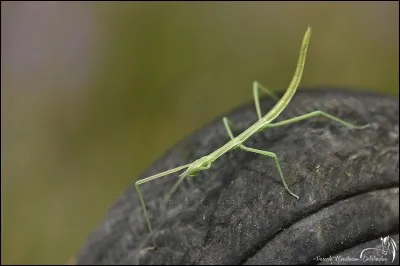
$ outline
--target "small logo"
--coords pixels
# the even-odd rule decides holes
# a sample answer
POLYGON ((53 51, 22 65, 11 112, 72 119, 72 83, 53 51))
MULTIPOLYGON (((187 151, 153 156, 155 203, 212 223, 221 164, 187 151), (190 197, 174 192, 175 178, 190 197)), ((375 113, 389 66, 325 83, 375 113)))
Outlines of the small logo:
POLYGON ((384 255, 392 254, 392 262, 393 262, 396 256, 396 252, 398 248, 395 242, 390 236, 387 236, 383 238, 382 237, 380 238, 382 242, 381 247, 382 248, 368 248, 363 250, 360 254, 360 259, 363 259, 363 261, 372 260, 378 259, 374 256, 369 256, 371 257, 365 256, 370 253, 368 251, 374 250, 377 251, 382 251, 380 252, 384 255))
POLYGON ((337 262, 386 262, 391 258, 392 262, 395 260, 398 247, 395 242, 390 236, 383 237, 385 238, 380 237, 381 243, 381 248, 367 248, 361 251, 359 257, 355 256, 355 257, 348 256, 344 257, 339 255, 335 256, 324 257, 316 256, 315 260, 323 262, 332 262, 330 263, 337 262))

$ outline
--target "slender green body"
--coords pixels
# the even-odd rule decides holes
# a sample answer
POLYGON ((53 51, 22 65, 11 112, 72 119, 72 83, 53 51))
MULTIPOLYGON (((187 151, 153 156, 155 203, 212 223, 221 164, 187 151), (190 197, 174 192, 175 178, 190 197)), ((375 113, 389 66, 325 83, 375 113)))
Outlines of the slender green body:
POLYGON ((282 97, 272 109, 263 117, 235 138, 231 140, 221 147, 209 155, 207 156, 210 161, 214 161, 227 152, 239 146, 256 133, 263 129, 266 125, 274 120, 285 108, 293 97, 300 82, 303 71, 308 47, 311 35, 311 27, 308 28, 303 38, 303 40, 296 70, 292 80, 288 88, 285 93, 282 97))
POLYGON ((231 140, 224 145, 208 155, 202 157, 191 163, 171 169, 161 173, 136 181, 135 185, 148 227, 150 234, 152 230, 145 203, 142 195, 139 189, 139 185, 164 176, 169 175, 187 168, 184 172, 179 175, 179 179, 174 185, 164 199, 167 201, 177 189, 181 183, 186 177, 195 175, 199 172, 210 168, 212 163, 227 152, 237 148, 250 152, 270 157, 274 159, 283 184, 288 193, 298 199, 300 198, 290 190, 285 180, 276 154, 272 152, 259 150, 245 146, 242 144, 256 133, 268 127, 276 127, 285 125, 321 115, 350 128, 363 129, 369 126, 368 124, 363 126, 356 126, 329 114, 319 110, 306 114, 295 117, 276 123, 270 123, 286 108, 296 91, 301 79, 303 71, 309 43, 311 35, 311 27, 308 28, 304 36, 295 73, 289 86, 285 93, 272 109, 262 118, 259 103, 258 90, 261 89, 269 94, 274 100, 279 99, 270 91, 257 82, 253 82, 253 91, 256 109, 259 120, 236 137, 233 136, 229 125, 230 121, 224 117, 223 121, 227 132, 231 140))

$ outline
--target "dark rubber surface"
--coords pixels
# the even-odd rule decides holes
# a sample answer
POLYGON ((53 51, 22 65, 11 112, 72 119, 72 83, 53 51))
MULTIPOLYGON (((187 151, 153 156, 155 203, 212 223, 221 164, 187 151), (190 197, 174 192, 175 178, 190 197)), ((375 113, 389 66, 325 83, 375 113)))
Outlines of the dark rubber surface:
MULTIPOLYGON (((91 234, 75 258, 76 264, 308 264, 348 264, 352 262, 328 261, 329 256, 358 258, 363 249, 382 246, 380 238, 390 235, 398 246, 399 222, 399 100, 394 97, 331 88, 315 90, 299 90, 287 108, 275 122, 317 110, 321 110, 358 125, 372 123, 372 127, 364 130, 351 130, 322 116, 280 127, 268 129, 255 135, 244 144, 249 147, 270 151, 277 154, 284 175, 292 191, 301 197, 297 200, 285 191, 272 158, 237 150, 227 153, 214 163, 212 168, 185 182, 167 205, 163 203, 163 198, 179 175, 167 176, 141 186, 151 217, 157 249, 149 249, 152 245, 134 186, 129 187, 107 213, 105 218, 91 234)), ((192 161, 211 152, 229 140, 220 117, 175 146, 139 177, 143 178, 192 161)), ((250 103, 226 115, 239 128, 233 132, 236 136, 256 120, 255 104, 250 103)), ((370 254, 387 260, 373 262, 392 264, 392 254, 384 255, 380 250, 370 254)), ((273 100, 264 97, 261 106, 264 115, 273 105, 273 100)), ((399 264, 399 249, 393 264, 399 264)), ((357 265, 369 262, 355 261, 357 265)))

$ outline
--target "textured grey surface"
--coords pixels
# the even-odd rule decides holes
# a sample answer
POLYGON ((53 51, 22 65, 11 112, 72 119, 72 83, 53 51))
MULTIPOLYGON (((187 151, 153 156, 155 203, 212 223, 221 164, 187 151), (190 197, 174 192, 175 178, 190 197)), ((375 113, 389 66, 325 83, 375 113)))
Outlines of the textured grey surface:
POLYGON ((368 265, 385 264, 399 265, 399 252, 397 244, 399 243, 399 234, 389 235, 396 242, 397 250, 395 247, 395 252, 392 252, 394 247, 390 246, 386 254, 382 253, 382 242, 381 238, 375 239, 361 244, 347 250, 341 252, 337 254, 333 254, 325 257, 325 260, 318 264, 325 265, 333 264, 342 265, 368 265))
MULTIPOLYGON (((399 103, 398 98, 331 88, 315 90, 300 90, 294 97, 288 107, 276 121, 282 120, 316 110, 322 110, 350 122, 360 125, 371 123, 373 127, 362 130, 351 130, 325 118, 319 117, 285 126, 265 130, 247 141, 245 146, 276 152, 280 161, 283 173, 291 189, 301 197, 297 200, 285 191, 278 174, 273 159, 239 150, 231 151, 215 162, 212 168, 184 183, 167 206, 161 199, 176 180, 178 175, 168 176, 148 183, 141 186, 151 217, 157 249, 149 249, 151 242, 134 187, 129 187, 109 210, 105 218, 91 234, 76 257, 76 264, 261 264, 288 263, 293 264, 318 263, 314 257, 340 253, 368 241, 399 232, 399 103)), ((229 140, 220 117, 176 145, 142 174, 141 178, 190 162, 212 151, 229 140)), ((227 115, 237 126, 236 135, 257 120, 254 104, 250 103, 227 115)), ((261 104, 264 115, 272 106, 273 101, 265 97, 261 104)))

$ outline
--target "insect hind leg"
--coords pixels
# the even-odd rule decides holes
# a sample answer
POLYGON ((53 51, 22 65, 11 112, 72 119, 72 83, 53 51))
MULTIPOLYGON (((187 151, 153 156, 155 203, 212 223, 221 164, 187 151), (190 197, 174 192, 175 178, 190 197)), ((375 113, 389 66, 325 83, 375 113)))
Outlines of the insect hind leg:
POLYGON ((277 95, 270 90, 260 84, 259 82, 255 81, 253 83, 253 93, 256 110, 259 119, 263 118, 262 117, 261 110, 259 100, 260 102, 259 95, 259 91, 260 89, 269 95, 273 100, 278 101, 279 99, 277 95))
POLYGON ((358 126, 351 123, 345 121, 339 118, 322 111, 318 110, 302 115, 289 119, 276 123, 271 124, 267 124, 265 127, 269 128, 270 127, 276 127, 285 125, 307 119, 317 116, 323 116, 330 119, 335 121, 344 126, 354 129, 364 129, 370 127, 370 123, 362 126, 358 126))

